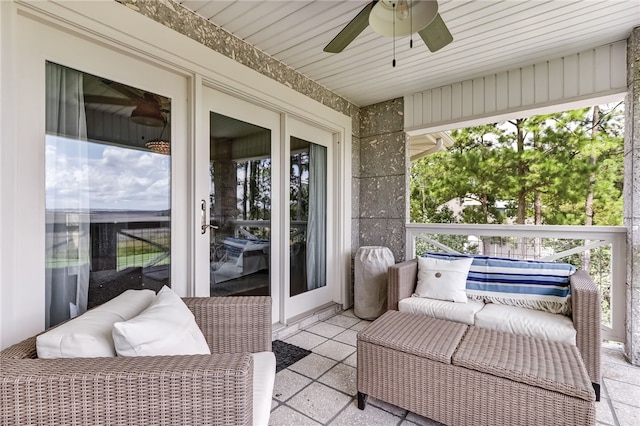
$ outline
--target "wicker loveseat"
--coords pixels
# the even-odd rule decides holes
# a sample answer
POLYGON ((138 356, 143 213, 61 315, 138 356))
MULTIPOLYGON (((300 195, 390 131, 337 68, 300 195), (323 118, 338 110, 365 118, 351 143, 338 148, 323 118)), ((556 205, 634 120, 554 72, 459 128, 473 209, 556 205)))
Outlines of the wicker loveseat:
POLYGON ((0 353, 0 425, 86 425, 91 424, 164 425, 187 424, 191 425, 220 424, 251 425, 253 420, 253 353, 271 351, 271 299, 267 297, 230 297, 226 298, 183 298, 192 312, 211 350, 211 355, 53 359, 37 359, 35 336, 8 348, 0 353))
MULTIPOLYGON (((570 276, 571 306, 571 320, 575 329, 575 344, 578 349, 594 388, 597 400, 599 400, 600 393, 601 361, 600 355, 601 341, 600 325, 601 321, 600 300, 600 293, 593 281, 586 271, 579 270, 570 276)), ((388 310, 399 310, 399 301, 411 297, 417 286, 418 262, 414 259, 394 265, 388 269, 388 310)))

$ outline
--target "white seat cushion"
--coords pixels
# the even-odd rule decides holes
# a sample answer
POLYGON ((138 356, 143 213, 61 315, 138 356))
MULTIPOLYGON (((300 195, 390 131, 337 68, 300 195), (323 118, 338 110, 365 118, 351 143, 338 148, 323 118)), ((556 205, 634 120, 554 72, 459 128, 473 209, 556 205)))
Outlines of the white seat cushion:
POLYGON ((267 426, 269 422, 275 377, 276 365, 276 360, 273 352, 260 352, 252 354, 254 367, 253 368, 253 425, 260 426, 267 426))
POLYGON ((113 325, 113 339, 115 344, 116 352, 119 356, 144 356, 179 355, 210 354, 210 349, 200 329, 196 323, 192 313, 179 296, 168 287, 164 286, 149 307, 135 317, 125 322, 118 322, 113 325))
POLYGON ((410 297, 400 301, 398 305, 400 312, 404 312, 458 322, 470 325, 474 325, 474 316, 483 308, 484 304, 482 301, 468 299, 468 303, 459 303, 419 297, 410 297))
POLYGON ((561 314, 554 314, 531 309, 513 306, 488 303, 481 311, 476 314, 475 323, 476 326, 504 332, 541 338, 551 341, 564 342, 576 346, 576 331, 570 318, 561 314))
POLYGON ((67 322, 40 335, 36 339, 36 346, 38 358, 79 358, 112 357, 116 356, 112 334, 113 324, 119 321, 126 321, 137 315, 149 306, 155 297, 155 292, 151 290, 127 290, 120 295, 93 309, 67 322))

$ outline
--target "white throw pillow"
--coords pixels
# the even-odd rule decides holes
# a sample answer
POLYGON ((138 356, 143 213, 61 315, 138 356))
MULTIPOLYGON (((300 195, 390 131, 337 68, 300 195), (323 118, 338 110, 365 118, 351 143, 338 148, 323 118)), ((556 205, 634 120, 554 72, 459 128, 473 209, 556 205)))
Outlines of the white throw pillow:
POLYGON ((417 283, 415 295, 419 297, 425 297, 433 299, 465 303, 467 302, 466 289, 466 279, 473 259, 469 258, 454 260, 446 260, 442 259, 418 257, 418 268, 417 283))
POLYGON ((209 347, 191 312, 178 295, 168 287, 164 286, 149 307, 137 316, 125 322, 118 322, 113 325, 113 336, 116 352, 119 356, 146 356, 171 355, 210 354, 209 347))
POLYGON ((112 334, 113 324, 119 321, 125 321, 134 317, 148 307, 155 297, 155 293, 151 290, 127 290, 118 296, 95 308, 67 322, 40 335, 36 339, 36 346, 38 358, 48 359, 57 358, 79 358, 112 357, 116 355, 112 334))

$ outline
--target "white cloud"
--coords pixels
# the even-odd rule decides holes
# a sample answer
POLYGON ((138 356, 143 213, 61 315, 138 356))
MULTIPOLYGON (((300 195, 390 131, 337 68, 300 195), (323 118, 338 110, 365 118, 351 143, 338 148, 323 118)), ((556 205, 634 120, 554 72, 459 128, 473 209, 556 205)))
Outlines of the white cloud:
POLYGON ((46 184, 47 208, 59 208, 72 209, 76 208, 137 210, 161 210, 170 208, 170 156, 131 149, 47 136, 46 159, 47 157, 46 184))

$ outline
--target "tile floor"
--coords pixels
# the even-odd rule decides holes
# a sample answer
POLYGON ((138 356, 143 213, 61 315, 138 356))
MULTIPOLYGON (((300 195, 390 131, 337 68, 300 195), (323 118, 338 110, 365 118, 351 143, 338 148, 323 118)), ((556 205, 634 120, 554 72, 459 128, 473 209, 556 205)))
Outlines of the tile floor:
MULTIPOLYGON (((356 333, 370 322, 356 318, 351 309, 301 329, 288 337, 281 340, 311 350, 312 354, 276 374, 270 425, 302 426, 308 425, 438 425, 438 423, 402 409, 371 398, 364 412, 358 409, 356 403, 356 333)), ((621 346, 613 344, 603 344, 602 378, 602 400, 596 403, 598 426, 636 426, 640 424, 640 367, 632 366, 624 359, 621 346)))

